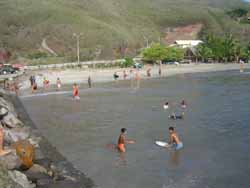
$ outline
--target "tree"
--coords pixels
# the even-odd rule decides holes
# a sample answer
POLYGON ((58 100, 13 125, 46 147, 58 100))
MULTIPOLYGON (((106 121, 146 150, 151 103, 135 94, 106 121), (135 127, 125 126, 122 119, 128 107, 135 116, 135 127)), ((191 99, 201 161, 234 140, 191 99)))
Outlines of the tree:
POLYGON ((163 61, 161 60, 170 61, 179 61, 183 59, 184 57, 184 50, 180 48, 174 47, 166 47, 163 45, 159 44, 155 44, 151 47, 146 49, 144 49, 143 54, 144 59, 156 62, 157 61, 163 61))
POLYGON ((158 43, 154 44, 149 48, 144 49, 143 52, 143 56, 145 60, 154 61, 154 62, 159 61, 165 60, 168 56, 167 55, 168 51, 166 47, 158 43))
POLYGON ((207 59, 213 58, 213 52, 206 44, 202 43, 203 44, 199 44, 197 48, 197 54, 200 59, 202 59, 202 62, 205 62, 209 60, 207 59))
POLYGON ((180 61, 184 59, 184 50, 180 48, 174 47, 167 47, 167 50, 166 59, 163 60, 170 61, 180 61))
POLYGON ((248 10, 241 8, 237 8, 235 9, 234 9, 230 11, 227 12, 227 14, 233 18, 240 18, 246 16, 248 14, 248 10))
MULTIPOLYGON (((209 35, 207 36, 205 42, 204 40, 204 44, 207 48, 211 49, 212 53, 214 59, 220 62, 222 61, 224 62, 233 61, 235 58, 235 53, 237 45, 237 43, 233 36, 230 34, 222 37, 211 35, 209 35)), ((206 50, 208 49, 203 49, 206 50)), ((201 48, 200 50, 202 50, 201 48)))
POLYGON ((213 56, 214 60, 216 60, 220 62, 223 58, 223 54, 222 50, 223 46, 222 43, 222 39, 213 35, 209 34, 206 38, 204 42, 204 45, 210 49, 211 49, 213 56))
POLYGON ((242 52, 240 58, 244 59, 245 61, 249 61, 250 57, 250 43, 248 43, 245 48, 242 49, 242 52))
POLYGON ((236 42, 233 36, 230 34, 231 35, 227 35, 223 37, 222 42, 222 49, 223 57, 224 61, 229 62, 227 61, 232 61, 234 59, 236 47, 236 42))

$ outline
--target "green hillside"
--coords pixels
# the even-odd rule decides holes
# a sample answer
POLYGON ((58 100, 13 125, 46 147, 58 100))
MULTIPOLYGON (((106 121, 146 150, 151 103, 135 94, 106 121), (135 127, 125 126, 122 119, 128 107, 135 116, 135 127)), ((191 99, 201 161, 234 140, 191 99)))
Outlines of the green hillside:
POLYGON ((225 10, 231 7, 241 6, 240 0, 140 0, 43 0, 39 1, 35 0, 10 0, 6 1, 0 1, 0 46, 9 49, 20 56, 24 56, 39 51, 43 39, 46 38, 49 46, 61 56, 74 56, 76 47, 75 39, 72 37, 73 33, 84 33, 80 42, 82 58, 92 58, 96 48, 103 50, 99 58, 110 58, 115 56, 114 50, 122 48, 129 47, 129 53, 135 53, 135 50, 145 45, 143 37, 144 35, 152 41, 158 39, 165 27, 177 26, 200 22, 205 25, 206 31, 220 33, 229 30, 244 38, 244 34, 238 32, 250 28, 248 25, 241 26, 239 23, 233 21, 225 14, 225 10))

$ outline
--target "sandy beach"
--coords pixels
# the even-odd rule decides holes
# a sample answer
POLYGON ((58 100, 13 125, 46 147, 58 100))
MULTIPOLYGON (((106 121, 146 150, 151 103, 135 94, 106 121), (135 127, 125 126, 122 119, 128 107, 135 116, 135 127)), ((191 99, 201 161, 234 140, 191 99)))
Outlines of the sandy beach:
MULTIPOLYGON (((127 79, 130 79, 130 73, 129 75, 130 68, 111 68, 107 69, 77 69, 55 70, 43 70, 39 71, 29 72, 21 79, 20 88, 22 90, 28 89, 30 86, 29 76, 35 74, 38 87, 42 87, 43 83, 43 79, 46 78, 50 81, 50 85, 56 85, 56 79, 60 77, 62 84, 68 84, 79 83, 77 84, 87 83, 88 77, 90 76, 93 83, 105 82, 109 82, 114 80, 113 76, 114 72, 117 72, 119 76, 119 80, 123 80, 123 71, 125 70, 128 75, 127 79)), ((235 70, 239 70, 240 67, 239 64, 182 64, 177 66, 175 65, 162 65, 162 77, 166 77, 175 75, 180 74, 190 73, 207 72, 218 71, 235 70)), ((159 77, 158 72, 159 67, 155 65, 156 66, 144 66, 143 69, 140 69, 140 77, 143 79, 148 79, 146 71, 151 67, 151 78, 159 77)), ((250 68, 250 64, 245 64, 244 67, 246 69, 250 68)), ((135 69, 133 71, 135 74, 135 69)), ((134 77, 134 74, 131 76, 134 77)))

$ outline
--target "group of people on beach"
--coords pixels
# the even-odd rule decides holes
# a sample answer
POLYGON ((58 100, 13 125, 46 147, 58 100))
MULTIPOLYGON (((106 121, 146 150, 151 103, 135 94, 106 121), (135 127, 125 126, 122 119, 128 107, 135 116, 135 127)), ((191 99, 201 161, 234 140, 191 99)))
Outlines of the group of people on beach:
MULTIPOLYGON (((166 145, 166 147, 170 148, 171 147, 175 149, 175 150, 179 150, 183 148, 183 144, 180 139, 173 126, 170 126, 168 132, 169 130, 169 139, 166 145)), ((127 128, 122 128, 118 139, 117 146, 118 151, 125 153, 126 151, 126 144, 133 144, 136 142, 133 140, 126 139, 127 128)), ((179 116, 175 115, 175 113, 174 113, 168 118, 175 120, 179 119, 183 119, 184 117, 184 112, 179 116)), ((187 106, 186 102, 187 101, 183 100, 181 102, 181 108, 185 109, 187 106)), ((169 102, 166 102, 163 106, 164 110, 169 109, 169 102)))
MULTIPOLYGON (((129 74, 127 71, 128 70, 124 70, 122 71, 123 79, 123 80, 127 80, 128 76, 131 79, 136 78, 134 79, 139 80, 140 78, 140 70, 137 68, 135 71, 132 69, 129 70, 129 74)), ((115 72, 114 72, 113 76, 114 80, 118 80, 120 77, 120 76, 117 71, 115 72)), ((148 68, 146 71, 146 75, 147 77, 151 77, 151 68, 148 68)))
MULTIPOLYGON (((30 84, 32 91, 33 94, 38 88, 36 80, 36 78, 33 74, 31 77, 30 75, 30 84)), ((73 98, 75 99, 79 99, 79 89, 77 84, 75 82, 73 85, 73 98)), ((45 77, 43 79, 43 90, 44 90, 48 89, 50 84, 50 80, 45 77)), ((60 91, 62 86, 62 82, 60 78, 58 77, 56 80, 56 91, 60 91)), ((93 87, 92 86, 92 81, 90 76, 89 76, 87 81, 88 83, 89 88, 93 87)))

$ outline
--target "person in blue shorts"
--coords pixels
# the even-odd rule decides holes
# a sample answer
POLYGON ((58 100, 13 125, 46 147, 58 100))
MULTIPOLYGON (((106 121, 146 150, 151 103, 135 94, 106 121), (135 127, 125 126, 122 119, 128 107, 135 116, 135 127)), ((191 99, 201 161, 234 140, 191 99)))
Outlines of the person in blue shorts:
POLYGON ((175 131, 174 132, 174 127, 169 127, 169 140, 168 144, 174 148, 175 150, 179 150, 179 149, 183 148, 183 144, 179 138, 179 137, 175 131))

